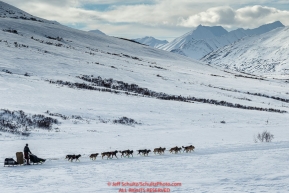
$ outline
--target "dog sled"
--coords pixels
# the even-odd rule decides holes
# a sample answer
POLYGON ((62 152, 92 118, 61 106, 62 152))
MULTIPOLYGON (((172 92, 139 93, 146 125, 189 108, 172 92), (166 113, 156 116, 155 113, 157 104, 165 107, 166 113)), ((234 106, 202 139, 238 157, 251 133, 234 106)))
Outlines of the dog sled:
MULTIPOLYGON (((5 158, 4 163, 4 167, 7 166, 16 166, 27 165, 27 161, 24 157, 22 152, 18 152, 17 151, 16 156, 17 161, 16 161, 12 158, 5 158)), ((36 155, 31 154, 29 155, 30 161, 30 163, 35 164, 43 164, 46 160, 47 159, 43 159, 36 156, 36 155)))

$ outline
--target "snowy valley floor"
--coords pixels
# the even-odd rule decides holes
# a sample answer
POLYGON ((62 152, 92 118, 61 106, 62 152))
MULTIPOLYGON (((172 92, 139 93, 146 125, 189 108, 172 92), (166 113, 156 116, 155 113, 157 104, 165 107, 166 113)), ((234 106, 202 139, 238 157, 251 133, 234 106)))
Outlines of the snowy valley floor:
MULTIPOLYGON (((233 146, 223 146, 208 148, 198 148, 195 153, 189 154, 169 155, 167 151, 165 155, 159 156, 139 157, 110 160, 102 160, 90 161, 84 154, 80 162, 74 163, 69 163, 62 157, 57 160, 49 160, 42 165, 13 167, 7 168, 1 168, 1 191, 6 192, 104 192, 119 192, 120 188, 140 188, 136 186, 109 186, 108 183, 119 182, 181 182, 181 187, 169 187, 171 192, 289 192, 288 181, 289 174, 288 169, 288 156, 289 142, 280 142, 278 143, 245 145, 233 146)), ((150 187, 140 187, 143 188, 152 188, 150 187)))
MULTIPOLYGON (((69 120, 63 121, 59 132, 50 132, 41 130, 32 133, 30 137, 22 137, 4 133, 0 137, 1 161, 6 157, 15 157, 15 152, 22 151, 25 144, 29 143, 32 153, 42 158, 48 158, 47 162, 42 165, 11 167, 0 167, 1 192, 112 192, 119 192, 119 188, 135 188, 130 186, 108 186, 108 182, 179 182, 183 185, 176 187, 169 187, 171 192, 288 192, 289 166, 288 154, 289 148, 287 124, 284 120, 287 115, 275 113, 270 113, 253 111, 237 110, 224 107, 221 115, 217 113, 220 107, 211 106, 209 114, 205 105, 195 104, 185 104, 177 102, 165 102, 146 105, 149 101, 154 103, 155 99, 143 99, 142 113, 131 112, 136 120, 141 120, 143 125, 130 126, 107 123, 100 123, 79 121, 75 124, 69 120), (118 154, 119 159, 102 159, 98 157, 95 161, 91 161, 88 157, 90 153, 99 153, 107 151, 131 149, 135 150, 147 148, 151 149, 161 146, 167 148, 191 144, 196 147, 195 152, 191 153, 171 154, 167 151, 162 155, 151 154, 147 157, 140 156, 135 153, 133 158, 120 158, 120 154, 118 154), (253 136, 265 129, 274 134, 275 138, 272 143, 254 143, 253 136), (81 154, 80 162, 69 162, 64 159, 66 154, 81 154), (268 125, 263 117, 270 117, 268 125), (219 123, 222 119, 226 120, 226 124, 219 123), (177 109, 183 109, 176 114, 177 109)), ((133 101, 123 102, 124 103, 133 103, 133 101)), ((138 109, 132 108, 131 111, 138 109)), ((120 104, 119 109, 122 112, 120 104)))

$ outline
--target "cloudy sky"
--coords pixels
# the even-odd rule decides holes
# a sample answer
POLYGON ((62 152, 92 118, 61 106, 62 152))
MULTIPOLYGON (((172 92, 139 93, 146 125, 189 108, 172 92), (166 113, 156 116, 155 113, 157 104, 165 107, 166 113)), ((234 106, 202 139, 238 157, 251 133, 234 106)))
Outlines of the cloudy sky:
POLYGON ((152 36, 161 39, 171 40, 191 30, 200 24, 210 26, 221 25, 229 31, 238 28, 252 28, 279 20, 285 25, 289 25, 289 4, 288 0, 213 0, 117 0, 2 0, 5 2, 15 6, 33 15, 47 19, 54 20, 71 27, 87 31, 90 30, 98 29, 109 35, 128 38, 135 38, 147 36, 152 36))

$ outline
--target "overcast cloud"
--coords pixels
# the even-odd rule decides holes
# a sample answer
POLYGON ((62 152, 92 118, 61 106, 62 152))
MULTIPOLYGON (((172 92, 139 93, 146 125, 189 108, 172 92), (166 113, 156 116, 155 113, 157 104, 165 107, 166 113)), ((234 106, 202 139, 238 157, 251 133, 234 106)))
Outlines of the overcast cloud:
POLYGON ((196 26, 200 24, 212 26, 210 25, 220 25, 225 26, 230 28, 235 26, 249 28, 257 27, 257 26, 273 22, 278 20, 282 22, 284 25, 288 25, 289 11, 282 11, 272 7, 260 6, 259 4, 254 6, 249 6, 242 8, 236 10, 228 6, 222 7, 217 7, 211 8, 203 12, 192 15, 187 18, 183 18, 179 25, 188 27, 192 27, 196 26))
POLYGON ((217 25, 221 25, 229 29, 233 29, 241 27, 246 28, 252 28, 279 20, 285 25, 289 25, 289 2, 282 0, 261 0, 257 1, 247 0, 221 0, 217 1, 213 0, 204 0, 202 1, 190 0, 98 0, 7 0, 5 2, 13 5, 33 15, 47 19, 57 21, 65 25, 83 30, 89 30, 98 29, 109 35, 126 37, 127 38, 135 38, 147 35, 170 40, 183 34, 189 31, 200 24, 210 26, 217 25))

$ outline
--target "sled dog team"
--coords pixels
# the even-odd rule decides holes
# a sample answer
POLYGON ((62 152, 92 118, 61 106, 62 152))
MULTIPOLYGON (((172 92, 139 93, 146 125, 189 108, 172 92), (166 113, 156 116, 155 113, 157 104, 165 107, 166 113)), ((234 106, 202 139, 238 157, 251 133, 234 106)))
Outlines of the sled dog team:
MULTIPOLYGON (((128 157, 128 159, 131 155, 133 158, 133 152, 135 151, 127 149, 129 150, 120 151, 114 150, 116 151, 106 152, 102 152, 101 155, 102 159, 105 157, 112 159, 114 157, 116 157, 118 160, 117 153, 119 153, 121 154, 121 158, 124 157, 128 157)), ((194 151, 195 147, 193 145, 189 145, 191 146, 173 147, 168 150, 171 153, 176 153, 174 154, 181 153, 181 149, 184 152, 188 153, 194 151)), ((66 155, 66 158, 64 159, 67 159, 72 162, 73 160, 77 161, 81 161, 78 159, 82 156, 80 154, 78 155, 66 155)), ((158 154, 161 155, 165 153, 166 148, 158 147, 160 148, 155 148, 153 151, 154 154, 158 154)), ((148 149, 143 149, 141 150, 137 150, 138 154, 137 155, 149 156, 147 155, 152 151, 148 149)), ((91 160, 96 160, 96 159, 99 154, 100 153, 94 153, 89 156, 91 160)))

